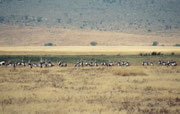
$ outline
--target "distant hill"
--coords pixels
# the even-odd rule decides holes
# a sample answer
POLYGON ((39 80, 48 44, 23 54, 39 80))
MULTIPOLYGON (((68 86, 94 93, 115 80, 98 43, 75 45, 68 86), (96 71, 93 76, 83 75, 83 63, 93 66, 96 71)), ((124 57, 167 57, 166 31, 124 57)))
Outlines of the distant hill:
POLYGON ((180 29, 180 0, 0 0, 0 26, 5 24, 6 25, 30 26, 39 27, 43 26, 50 27, 54 27, 70 29, 87 29, 105 31, 116 31, 132 33, 144 33, 172 31, 180 29))

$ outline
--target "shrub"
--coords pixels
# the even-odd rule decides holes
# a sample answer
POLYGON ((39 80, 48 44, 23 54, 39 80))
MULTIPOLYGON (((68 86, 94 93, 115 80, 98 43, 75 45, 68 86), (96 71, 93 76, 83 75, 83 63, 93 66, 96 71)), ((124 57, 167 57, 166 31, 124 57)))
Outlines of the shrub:
POLYGON ((91 46, 96 46, 97 44, 98 43, 93 41, 91 42, 90 43, 91 46))
POLYGON ((160 52, 158 52, 157 55, 164 55, 160 52))
POLYGON ((164 55, 160 52, 152 52, 151 55, 153 56, 155 56, 164 55))
POLYGON ((44 46, 56 46, 56 44, 50 43, 45 43, 44 46))
POLYGON ((4 18, 3 16, 0 16, 0 23, 3 23, 5 19, 4 18))
POLYGON ((152 32, 153 31, 149 29, 148 32, 152 32))
POLYGON ((175 55, 174 51, 173 53, 172 51, 171 55, 175 55))
POLYGON ((156 41, 154 41, 152 45, 153 46, 158 46, 159 43, 156 41))
POLYGON ((37 17, 37 22, 42 22, 42 17, 37 17))
POLYGON ((23 19, 28 20, 29 17, 27 15, 23 17, 25 18, 23 19))
POLYGON ((58 23, 61 23, 61 19, 59 18, 57 19, 58 23))
POLYGON ((152 52, 151 55, 154 56, 158 54, 156 52, 152 52))
POLYGON ((175 44, 174 46, 180 47, 180 44, 175 44))
POLYGON ((139 53, 140 56, 143 56, 143 53, 139 53))

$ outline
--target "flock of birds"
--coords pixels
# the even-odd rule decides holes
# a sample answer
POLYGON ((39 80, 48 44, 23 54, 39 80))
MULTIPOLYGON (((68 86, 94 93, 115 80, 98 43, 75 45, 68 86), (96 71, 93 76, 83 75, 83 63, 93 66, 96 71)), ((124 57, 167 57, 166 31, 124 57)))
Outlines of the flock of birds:
MULTIPOLYGON (((30 60, 26 63, 22 58, 22 61, 20 62, 10 62, 2 61, 0 62, 0 66, 13 66, 14 68, 18 66, 29 66, 30 68, 37 67, 43 68, 44 67, 51 67, 56 66, 51 62, 49 61, 47 62, 40 60, 39 64, 33 63, 32 64, 30 60)), ((87 62, 79 61, 75 63, 74 66, 74 67, 78 67, 91 66, 89 67, 97 66, 95 67, 100 66, 110 66, 108 67, 113 66, 130 66, 130 63, 128 62, 122 61, 114 63, 115 62, 103 62, 99 63, 95 61, 96 62, 89 61, 91 62, 87 62)), ((167 61, 167 62, 159 60, 157 63, 159 64, 157 65, 166 66, 177 66, 177 65, 176 61, 167 61)), ((143 61, 142 64, 142 66, 153 66, 154 64, 153 62, 145 61, 143 61)), ((67 63, 65 63, 61 61, 59 61, 58 63, 57 61, 57 66, 62 67, 67 67, 67 63)))

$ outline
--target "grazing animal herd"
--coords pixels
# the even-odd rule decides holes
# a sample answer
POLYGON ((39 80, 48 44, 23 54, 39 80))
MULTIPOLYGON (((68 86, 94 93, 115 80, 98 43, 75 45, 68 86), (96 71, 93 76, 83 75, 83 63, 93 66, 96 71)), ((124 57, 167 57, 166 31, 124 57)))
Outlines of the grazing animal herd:
MULTIPOLYGON (((41 59, 39 63, 39 65, 35 63, 31 63, 30 59, 27 63, 22 59, 22 61, 20 62, 10 62, 2 61, 0 62, 0 66, 13 66, 14 68, 18 66, 29 66, 30 68, 37 67, 43 68, 44 66, 44 68, 49 67, 51 67, 56 66, 50 61, 46 62, 41 59)), ((74 67, 85 67, 89 66, 91 67, 96 66, 94 67, 101 66, 105 66, 109 67, 114 66, 126 66, 126 67, 130 66, 130 63, 129 62, 121 61, 115 63, 113 62, 104 62, 98 63, 96 60, 95 62, 91 61, 89 62, 79 61, 74 64, 74 67)), ((169 61, 165 62, 165 61, 160 60, 156 63, 159 65, 164 66, 177 66, 177 65, 176 61, 169 61)), ((154 66, 154 63, 149 61, 143 61, 142 64, 142 66, 154 66)), ((62 67, 67 67, 67 63, 61 62, 63 61, 58 61, 57 64, 57 66, 62 67)))

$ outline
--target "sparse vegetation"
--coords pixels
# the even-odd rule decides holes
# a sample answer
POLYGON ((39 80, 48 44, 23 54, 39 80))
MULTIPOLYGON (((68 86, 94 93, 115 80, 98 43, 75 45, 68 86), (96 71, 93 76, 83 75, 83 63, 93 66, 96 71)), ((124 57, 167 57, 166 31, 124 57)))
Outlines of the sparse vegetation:
POLYGON ((142 33, 142 28, 144 31, 144 33, 151 32, 155 32, 160 29, 162 31, 158 33, 163 33, 164 35, 165 31, 180 27, 180 25, 178 21, 179 17, 176 7, 178 7, 178 0, 174 0, 170 4, 168 0, 160 0, 158 3, 154 0, 150 0, 146 2, 141 1, 119 0, 98 0, 90 1, 78 2, 77 6, 71 5, 72 4, 76 4, 76 1, 57 1, 59 0, 54 1, 44 0, 40 0, 27 2, 23 2, 23 0, 0 0, 1 8, 0 6, 1 15, 6 18, 5 24, 10 24, 23 25, 21 24, 36 26, 40 25, 49 26, 57 26, 63 28, 63 27, 70 28, 77 28, 77 29, 81 28, 83 29, 90 28, 94 30, 107 31, 116 31, 134 33, 142 33), (34 22, 28 20, 24 21, 20 16, 26 16, 24 15, 32 16, 36 17, 34 22), (108 12, 105 11, 113 7, 113 9, 108 12), (141 7, 142 12, 137 9, 137 7, 141 7), (10 17, 8 16, 15 13, 14 17, 10 17), (149 14, 153 15, 153 19, 149 17, 149 14), (26 7, 22 7, 17 4, 21 4, 22 6, 27 5, 26 7), (134 18, 133 14, 139 14, 134 18), (164 14, 171 14, 175 14, 170 16, 164 14), (22 12, 17 11, 17 9, 24 11, 22 12), (38 7, 31 8, 33 5, 38 7), (77 8, 75 7, 79 7, 78 10, 73 10, 77 8), (156 12, 150 9, 156 9, 156 12), (84 26, 84 20, 87 20, 84 26), (70 13, 70 11, 74 11, 74 13, 70 13), (42 23, 41 24, 39 23, 45 21, 47 22, 42 23), (83 18, 88 16, 88 19, 83 18), (70 17, 73 20, 69 21, 70 17), (100 17, 107 17, 105 18, 98 18, 100 17), (63 3, 65 5, 59 5, 63 3), (57 5, 59 7, 53 7, 57 5), (10 7, 12 9, 9 12, 10 7), (66 13, 60 13, 64 11, 66 13), (40 18, 44 16, 44 19, 40 18), (130 10, 134 9, 133 12, 130 10), (51 14, 53 11, 54 15, 51 14), (48 21, 46 21, 46 19, 47 17, 48 21), (100 13, 100 11, 104 11, 100 13), (64 20, 62 21, 58 19, 64 20), (93 12, 90 11, 93 10, 93 12))

